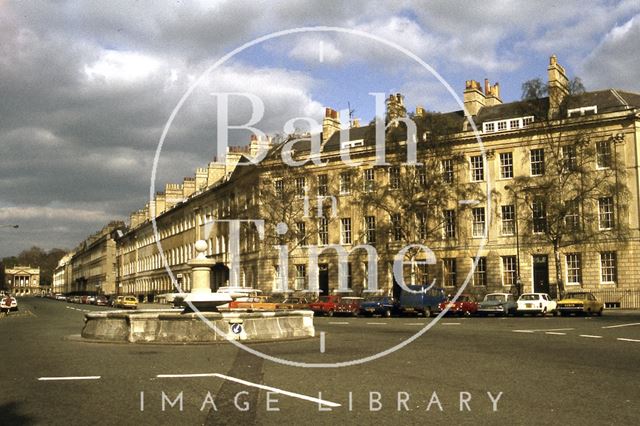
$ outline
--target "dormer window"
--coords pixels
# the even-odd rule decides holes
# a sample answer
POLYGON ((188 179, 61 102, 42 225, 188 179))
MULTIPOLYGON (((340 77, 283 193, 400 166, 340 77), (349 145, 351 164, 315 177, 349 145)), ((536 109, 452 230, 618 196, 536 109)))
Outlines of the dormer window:
POLYGON ((567 111, 567 117, 569 118, 573 116, 579 116, 592 115, 597 114, 597 105, 591 105, 593 106, 589 106, 569 109, 567 111))
POLYGON ((526 117, 514 118, 503 120, 499 120, 488 122, 483 123, 483 133, 487 133, 507 131, 521 129, 526 127, 535 121, 533 116, 528 116, 526 117))
POLYGON ((344 149, 354 147, 364 146, 364 140, 362 139, 358 139, 360 140, 354 140, 346 141, 341 143, 341 148, 344 149))

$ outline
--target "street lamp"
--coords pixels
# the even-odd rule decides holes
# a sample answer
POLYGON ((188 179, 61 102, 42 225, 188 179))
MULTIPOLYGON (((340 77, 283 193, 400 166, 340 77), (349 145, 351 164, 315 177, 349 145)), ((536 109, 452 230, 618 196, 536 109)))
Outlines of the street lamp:
POLYGON ((514 200, 514 228, 516 240, 516 289, 518 296, 520 295, 522 283, 521 281, 520 266, 520 249, 519 242, 518 219, 518 212, 517 207, 518 201, 518 197, 513 187, 509 185, 505 185, 505 189, 509 191, 513 194, 514 200))

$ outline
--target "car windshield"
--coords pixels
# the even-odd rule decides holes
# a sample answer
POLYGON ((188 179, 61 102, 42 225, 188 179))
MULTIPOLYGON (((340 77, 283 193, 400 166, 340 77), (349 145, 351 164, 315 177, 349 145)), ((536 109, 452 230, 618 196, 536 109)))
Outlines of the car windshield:
POLYGON ((504 295, 498 294, 490 294, 486 296, 485 297, 485 301, 504 301, 505 299, 504 295))
POLYGON ((538 296, 533 294, 525 294, 520 297, 521 300, 538 300, 538 296))
POLYGON ((365 301, 370 302, 382 302, 386 301, 387 298, 383 296, 370 296, 365 299, 365 301))
POLYGON ((569 293, 568 295, 567 293, 567 298, 572 299, 576 299, 585 300, 589 297, 587 297, 587 293, 569 293))

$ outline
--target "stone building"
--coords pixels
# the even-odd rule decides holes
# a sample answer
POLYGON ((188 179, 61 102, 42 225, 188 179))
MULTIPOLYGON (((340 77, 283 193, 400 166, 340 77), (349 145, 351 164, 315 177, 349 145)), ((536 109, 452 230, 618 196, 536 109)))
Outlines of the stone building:
POLYGON ((7 286, 10 290, 10 293, 16 296, 31 296, 45 294, 48 288, 40 286, 40 267, 33 268, 29 266, 16 266, 5 269, 5 278, 7 281, 7 286))

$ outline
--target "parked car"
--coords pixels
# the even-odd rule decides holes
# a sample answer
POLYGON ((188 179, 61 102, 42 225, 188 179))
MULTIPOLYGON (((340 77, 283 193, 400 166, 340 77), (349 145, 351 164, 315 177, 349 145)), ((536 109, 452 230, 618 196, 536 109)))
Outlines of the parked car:
POLYGON ((489 314, 500 315, 516 314, 517 306, 514 296, 509 293, 490 293, 485 296, 484 300, 479 303, 477 313, 482 316, 489 314))
POLYGON ((309 309, 309 301, 304 297, 287 297, 280 303, 276 304, 276 309, 292 310, 296 310, 309 309))
POLYGON ((591 315, 595 314, 601 316, 604 309, 604 304, 598 300, 592 293, 584 291, 577 292, 570 292, 565 295, 566 296, 557 302, 557 308, 560 314, 564 316, 565 315, 582 313, 591 315))
POLYGON ((276 302, 268 296, 245 296, 243 297, 239 297, 229 303, 228 306, 231 309, 262 310, 263 311, 272 311, 276 309, 276 302))
POLYGON ((402 291, 400 297, 400 314, 421 314, 428 318, 434 313, 439 312, 439 305, 447 300, 444 289, 443 288, 418 285, 411 285, 407 287, 412 291, 409 292, 405 290, 402 291))
POLYGON ((107 297, 103 295, 98 295, 100 296, 96 296, 93 303, 94 304, 98 306, 107 306, 109 301, 107 297))
POLYGON ((138 305, 138 301, 136 297, 134 296, 123 296, 119 304, 120 307, 125 309, 128 308, 133 309, 137 309, 138 305))
POLYGON ((114 308, 118 308, 122 307, 122 302, 124 298, 124 296, 116 296, 112 301, 112 305, 114 308))
POLYGON ((384 296, 378 295, 376 296, 370 296, 365 298, 360 305, 360 314, 366 316, 381 315, 379 316, 389 317, 393 315, 398 315, 400 306, 399 301, 390 296, 384 296))
POLYGON ((54 298, 56 299, 54 300, 65 301, 67 299, 63 294, 55 294, 54 298))
POLYGON ((544 293, 523 293, 517 301, 517 309, 516 313, 522 315, 527 314, 531 314, 535 315, 540 314, 544 316, 548 313, 553 313, 554 316, 557 315, 557 306, 556 301, 552 300, 548 294, 544 293))
POLYGON ((0 298, 0 309, 5 310, 5 309, 9 309, 11 311, 17 311, 18 309, 18 305, 17 300, 14 296, 9 296, 11 301, 8 305, 6 301, 7 297, 6 295, 0 298))
POLYGON ((350 297, 335 295, 330 295, 328 296, 322 296, 316 301, 309 304, 309 309, 313 310, 315 315, 321 315, 332 316, 337 313, 347 313, 356 316, 359 311, 359 306, 362 298, 350 297))
POLYGON ((471 315, 476 313, 478 308, 478 302, 471 295, 467 294, 462 294, 454 301, 452 296, 448 296, 447 301, 443 302, 439 304, 439 310, 442 311, 448 308, 447 314, 456 315, 471 315))

